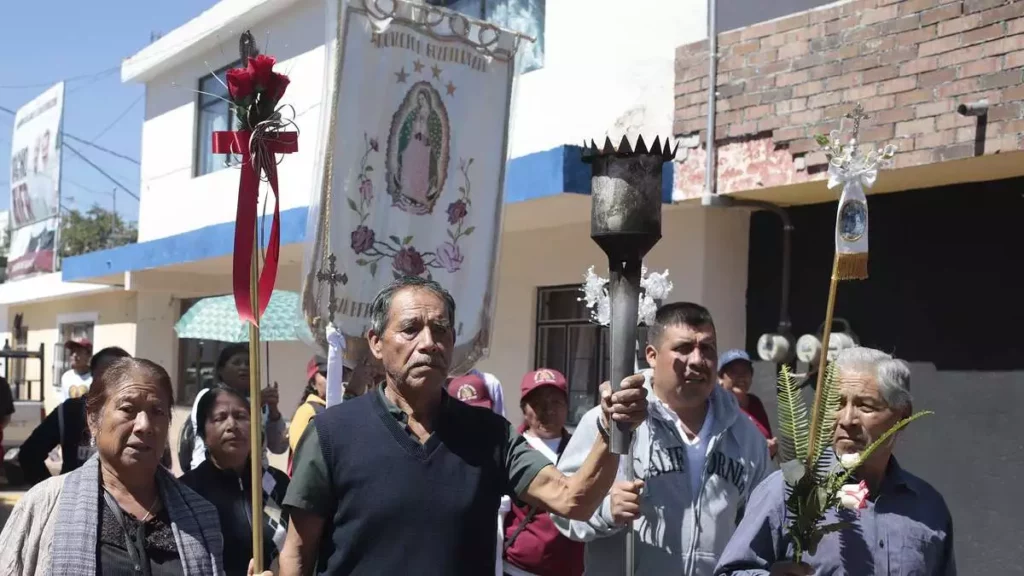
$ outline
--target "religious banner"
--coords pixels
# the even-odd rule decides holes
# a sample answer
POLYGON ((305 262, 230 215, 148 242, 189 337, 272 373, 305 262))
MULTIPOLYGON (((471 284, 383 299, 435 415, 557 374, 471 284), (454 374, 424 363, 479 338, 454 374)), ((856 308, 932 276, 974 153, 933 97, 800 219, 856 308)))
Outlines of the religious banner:
POLYGON ((63 113, 64 84, 60 82, 20 108, 16 113, 11 141, 10 212, 11 246, 8 257, 7 276, 12 279, 55 270, 55 242, 59 220, 60 148, 59 144, 63 113))
POLYGON ((356 362, 365 362, 365 346, 351 345, 367 333, 371 301, 379 290, 400 275, 434 279, 451 292, 458 304, 453 372, 464 371, 486 353, 493 304, 495 268, 500 225, 515 56, 522 36, 445 9, 403 0, 331 0, 332 16, 336 29, 328 39, 329 111, 324 116, 322 188, 310 206, 311 247, 305 263, 303 312, 322 348, 325 327, 331 319, 349 343, 345 354, 356 362), (344 273, 344 285, 322 283, 330 254, 336 257, 336 271, 344 273), (329 287, 336 291, 336 312, 328 313, 329 287))

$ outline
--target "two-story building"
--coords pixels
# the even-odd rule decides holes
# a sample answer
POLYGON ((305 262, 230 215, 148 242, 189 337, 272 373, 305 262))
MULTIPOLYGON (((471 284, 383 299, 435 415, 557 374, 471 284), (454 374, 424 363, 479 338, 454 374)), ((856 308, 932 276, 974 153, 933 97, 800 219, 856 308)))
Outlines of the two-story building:
MULTIPOLYGON (((298 291, 306 230, 306 207, 318 184, 312 181, 325 66, 324 3, 314 0, 223 0, 124 61, 122 81, 146 85, 141 147, 139 237, 135 244, 65 259, 60 273, 0 285, 0 305, 7 305, 10 342, 35 349, 42 343, 56 355, 53 369, 42 375, 50 408, 64 363, 60 343, 72 333, 89 335, 97 348, 114 344, 165 365, 175 379, 179 404, 187 406, 221 345, 177 339, 172 326, 197 298, 228 293, 238 173, 210 151, 211 132, 228 128, 232 122, 219 77, 237 62, 238 34, 250 29, 266 52, 273 54, 292 81, 283 103, 294 107, 302 145, 281 163, 282 257, 277 288, 298 291)), ((577 291, 589 265, 605 274, 605 257, 589 237, 589 168, 582 163, 578 144, 585 139, 639 131, 650 135, 672 135, 676 46, 707 37, 704 1, 635 0, 626 5, 608 0, 505 0, 501 2, 460 0, 456 2, 430 1, 522 30, 538 40, 527 51, 527 71, 518 78, 501 235, 498 299, 490 357, 478 365, 503 380, 510 419, 519 421, 518 387, 522 374, 541 365, 560 369, 568 375, 573 393, 571 409, 577 415, 593 404, 607 348, 602 329, 590 323, 577 291)), ((708 211, 665 203, 663 239, 647 260, 652 269, 669 269, 676 286, 671 298, 704 302, 715 312, 723 345, 741 345, 745 338, 743 302, 747 262, 723 256, 746 249, 749 215, 740 212, 708 211)), ((269 380, 280 382, 285 413, 298 404, 310 350, 300 343, 275 343, 268 346, 269 380)), ((672 198, 672 177, 666 171, 664 198, 672 198)))
MULTIPOLYGON (((889 143, 899 147, 893 166, 881 172, 868 198, 871 222, 869 280, 840 283, 835 311, 862 344, 888 351, 912 363, 914 407, 937 412, 901 432, 896 451, 903 465, 941 490, 953 513, 958 564, 962 573, 1021 573, 1020 521, 1024 507, 1014 496, 1016 479, 1024 472, 1024 447, 1019 428, 1024 386, 1024 307, 1020 300, 1019 254, 1024 245, 1018 226, 1024 210, 1024 107, 1024 2, 997 0, 861 0, 837 3, 717 34, 717 74, 710 78, 708 40, 680 45, 677 54, 675 135, 692 149, 676 171, 675 197, 685 202, 726 207, 739 201, 762 201, 782 207, 791 224, 789 311, 795 335, 818 334, 824 315, 833 252, 837 191, 826 188, 827 162, 814 138, 838 127, 841 118, 860 102, 868 116, 861 125, 860 143, 877 149, 889 143), (710 148, 715 158, 716 196, 708 198, 704 178, 710 148), (715 82, 713 136, 708 136, 708 83, 715 82)), ((785 244, 782 221, 769 211, 759 211, 749 221, 749 242, 724 257, 747 263, 745 309, 746 347, 753 352, 759 335, 776 331, 782 294, 785 244)), ((771 406, 775 400, 767 369, 756 386, 771 406)), ((863 573, 887 574, 884 566, 863 573)))

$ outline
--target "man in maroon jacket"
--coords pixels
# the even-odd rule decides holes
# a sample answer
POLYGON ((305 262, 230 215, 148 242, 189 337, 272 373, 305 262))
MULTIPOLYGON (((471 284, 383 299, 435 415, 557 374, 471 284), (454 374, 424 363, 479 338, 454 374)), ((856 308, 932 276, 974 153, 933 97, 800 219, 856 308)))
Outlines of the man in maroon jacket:
MULTIPOLYGON (((504 571, 507 576, 582 576, 584 544, 572 541, 560 534, 552 522, 548 513, 518 503, 513 505, 505 520, 504 571)), ((520 431, 529 444, 555 463, 568 443, 570 436, 565 427, 568 415, 568 393, 566 379, 560 372, 548 369, 538 369, 525 375, 521 383, 521 406, 525 421, 520 431)))

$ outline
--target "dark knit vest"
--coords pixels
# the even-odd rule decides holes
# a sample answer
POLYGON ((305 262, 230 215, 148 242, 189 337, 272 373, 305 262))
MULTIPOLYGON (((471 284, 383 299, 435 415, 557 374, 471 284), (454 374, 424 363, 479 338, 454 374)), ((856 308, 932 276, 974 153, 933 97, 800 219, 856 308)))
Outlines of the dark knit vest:
POLYGON ((330 408, 314 419, 337 505, 321 551, 319 573, 370 576, 413 574, 420 576, 479 576, 494 573, 495 564, 497 511, 501 495, 506 492, 507 478, 502 451, 509 430, 503 418, 484 409, 474 408, 445 396, 432 436, 422 445, 411 438, 402 425, 389 413, 379 393, 370 393, 330 408))

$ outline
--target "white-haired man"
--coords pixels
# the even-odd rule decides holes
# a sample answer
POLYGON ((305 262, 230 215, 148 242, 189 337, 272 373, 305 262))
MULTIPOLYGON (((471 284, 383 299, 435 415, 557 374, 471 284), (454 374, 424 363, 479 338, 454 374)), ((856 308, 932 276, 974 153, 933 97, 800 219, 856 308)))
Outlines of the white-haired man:
MULTIPOLYGON (((765 575, 778 576, 813 574, 910 574, 952 576, 956 574, 953 546, 952 519, 943 497, 928 483, 902 469, 892 454, 895 437, 879 448, 858 468, 857 477, 869 486, 869 497, 865 508, 858 511, 827 512, 826 523, 843 520, 853 524, 849 528, 823 538, 814 554, 805 556, 806 562, 799 565, 786 561, 793 553, 792 544, 783 532, 786 520, 785 489, 781 471, 769 476, 755 491, 750 500, 751 504, 720 559, 716 575, 741 576, 765 575)), ((858 454, 900 420, 911 414, 910 369, 906 363, 875 349, 859 347, 842 351, 836 359, 841 400, 833 442, 834 453, 840 456, 858 454)))

